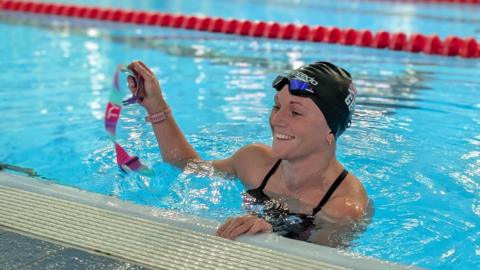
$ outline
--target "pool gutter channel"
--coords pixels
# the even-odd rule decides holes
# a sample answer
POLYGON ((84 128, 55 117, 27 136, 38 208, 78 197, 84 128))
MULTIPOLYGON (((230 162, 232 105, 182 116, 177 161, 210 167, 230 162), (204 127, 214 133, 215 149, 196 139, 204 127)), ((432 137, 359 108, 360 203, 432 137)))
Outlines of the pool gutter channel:
POLYGON ((237 241, 226 240, 213 235, 219 223, 162 209, 138 205, 115 198, 35 179, 34 178, 0 172, 0 225, 34 237, 61 243, 91 251, 95 251, 125 260, 140 264, 153 269, 330 269, 406 269, 406 267, 369 258, 345 254, 336 249, 288 239, 272 234, 239 237, 237 241))

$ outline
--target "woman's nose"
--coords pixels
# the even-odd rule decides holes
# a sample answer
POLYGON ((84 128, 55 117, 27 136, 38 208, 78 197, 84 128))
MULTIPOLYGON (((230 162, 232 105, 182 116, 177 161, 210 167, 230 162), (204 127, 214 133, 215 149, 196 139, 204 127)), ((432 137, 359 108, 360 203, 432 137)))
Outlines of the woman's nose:
POLYGON ((287 122, 287 114, 285 110, 279 109, 275 111, 272 111, 270 117, 270 122, 272 126, 285 126, 287 122))

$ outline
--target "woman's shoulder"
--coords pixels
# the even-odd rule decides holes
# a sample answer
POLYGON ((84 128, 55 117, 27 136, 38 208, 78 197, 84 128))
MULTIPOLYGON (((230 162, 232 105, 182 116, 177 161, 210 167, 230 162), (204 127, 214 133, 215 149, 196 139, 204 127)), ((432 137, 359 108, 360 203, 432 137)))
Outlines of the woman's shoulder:
POLYGON ((250 144, 243 147, 238 150, 232 157, 233 161, 242 165, 243 163, 247 164, 253 162, 260 163, 270 163, 273 159, 271 153, 271 147, 263 144, 255 143, 257 144, 250 144))
POLYGON ((324 207, 320 213, 322 213, 322 217, 330 221, 339 222, 345 222, 358 220, 367 215, 369 202, 368 196, 362 184, 356 176, 350 173, 349 173, 341 186, 338 195, 334 195, 324 207))
POLYGON ((237 175, 248 188, 252 187, 256 187, 262 180, 262 178, 276 161, 272 156, 270 147, 266 145, 262 144, 250 144, 243 147, 236 152, 233 157, 237 174, 237 175))
POLYGON ((247 187, 251 187, 252 185, 256 185, 257 181, 255 179, 260 175, 265 173, 264 171, 268 169, 275 162, 271 154, 271 150, 269 146, 261 144, 251 144, 243 147, 236 151, 233 155, 228 158, 220 160, 216 160, 212 162, 214 167, 218 170, 238 177, 247 187))

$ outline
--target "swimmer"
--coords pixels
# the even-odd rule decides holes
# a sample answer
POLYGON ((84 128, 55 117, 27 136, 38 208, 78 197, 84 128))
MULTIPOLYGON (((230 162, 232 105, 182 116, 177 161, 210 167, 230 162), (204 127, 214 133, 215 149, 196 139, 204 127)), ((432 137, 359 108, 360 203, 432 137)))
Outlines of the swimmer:
MULTIPOLYGON (((215 235, 232 240, 241 235, 250 235, 265 232, 279 232, 285 236, 331 246, 336 246, 333 235, 338 234, 341 230, 368 216, 369 200, 363 185, 356 176, 346 170, 336 157, 336 142, 350 124, 355 104, 356 91, 349 73, 343 69, 327 62, 317 62, 300 67, 285 75, 278 76, 272 84, 276 92, 269 121, 273 138, 272 145, 252 144, 242 147, 231 156, 222 160, 212 161, 213 167, 217 170, 239 178, 254 201, 264 205, 270 205, 264 213, 254 213, 239 217, 230 218, 218 228, 215 235), (285 218, 280 222, 275 217, 285 218), (293 229, 289 228, 288 224, 294 224, 293 229), (319 230, 310 231, 312 227, 319 230), (305 237, 304 230, 309 232, 305 237)), ((188 142, 178 126, 168 105, 162 95, 162 90, 154 73, 142 61, 135 61, 128 66, 141 80, 142 89, 137 89, 136 81, 129 78, 128 83, 131 91, 139 95, 139 103, 147 110, 146 120, 151 123, 164 161, 183 169, 192 161, 202 161, 201 157, 188 142)))

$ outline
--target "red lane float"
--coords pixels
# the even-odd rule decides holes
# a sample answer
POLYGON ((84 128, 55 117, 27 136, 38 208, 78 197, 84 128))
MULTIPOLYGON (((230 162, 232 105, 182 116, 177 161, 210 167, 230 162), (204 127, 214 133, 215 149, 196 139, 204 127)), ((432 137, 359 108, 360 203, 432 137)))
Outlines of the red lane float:
POLYGON ((371 47, 381 48, 385 48, 389 46, 390 42, 390 38, 391 34, 389 32, 381 31, 379 33, 378 31, 374 38, 374 42, 372 44, 373 46, 371 47))
POLYGON ((253 23, 250 21, 243 21, 237 29, 235 33, 235 34, 244 35, 244 36, 249 34, 252 31, 253 27, 253 23))
POLYGON ((265 37, 272 38, 276 38, 280 37, 279 33, 280 35, 281 26, 279 23, 275 22, 271 23, 267 23, 268 26, 266 31, 264 32, 263 36, 265 37))
MULTIPOLYGON (((480 46, 477 40, 470 38, 463 39, 455 36, 450 36, 442 41, 437 35, 427 36, 420 34, 390 33, 383 30, 373 34, 370 30, 342 29, 335 27, 313 26, 256 21, 203 17, 176 14, 95 7, 30 1, 8 0, 0 0, 0 9, 12 11, 64 16, 108 21, 146 25, 179 28, 256 37, 262 37, 276 39, 333 43, 354 46, 368 47, 401 51, 449 56, 459 56, 467 58, 480 58, 480 46)), ((480 0, 421 0, 425 2, 478 3, 480 0)))
POLYGON ((287 24, 282 27, 282 33, 281 38, 284 39, 292 39, 297 30, 296 25, 292 24, 287 24))
POLYGON ((443 43, 438 36, 439 35, 434 35, 427 38, 425 47, 423 48, 423 52, 429 54, 442 54, 444 45, 443 44, 443 43))
POLYGON ((411 52, 420 52, 426 46, 426 42, 427 40, 426 36, 419 34, 414 34, 409 37, 408 45, 407 46, 407 50, 411 52))
MULTIPOLYGON (((183 26, 183 28, 190 29, 194 29, 198 22, 198 18, 195 16, 191 16, 189 17, 188 17, 183 26)), ((156 14, 154 15, 158 15, 160 14, 156 14)))
POLYGON ((389 44, 389 48, 393 50, 404 50, 405 47, 406 49, 407 43, 407 35, 404 33, 394 33, 391 37, 390 43, 389 44))
POLYGON ((294 35, 294 39, 302 41, 307 40, 310 32, 311 30, 309 26, 305 25, 299 27, 297 32, 295 36, 294 35))
POLYGON ((362 30, 358 32, 357 39, 355 44, 358 46, 369 47, 373 44, 374 40, 374 37, 371 31, 369 30, 362 30))
POLYGON ((341 44, 350 45, 354 45, 356 42, 358 34, 358 31, 354 29, 348 28, 343 31, 342 34, 340 41, 341 44))
POLYGON ((263 33, 266 33, 267 27, 267 23, 263 22, 259 21, 261 22, 254 22, 253 29, 250 35, 255 37, 259 37, 263 35, 263 33))

